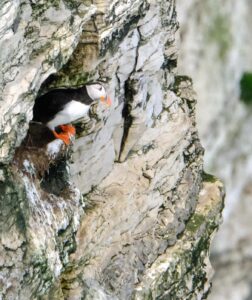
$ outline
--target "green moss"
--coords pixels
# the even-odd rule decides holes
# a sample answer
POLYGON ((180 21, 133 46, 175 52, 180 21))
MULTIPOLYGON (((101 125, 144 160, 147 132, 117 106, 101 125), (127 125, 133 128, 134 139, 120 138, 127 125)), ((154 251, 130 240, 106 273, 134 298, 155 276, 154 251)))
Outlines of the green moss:
POLYGON ((28 209, 26 200, 26 196, 23 187, 19 185, 19 183, 16 177, 9 170, 4 167, 0 168, 4 181, 0 181, 0 220, 1 218, 0 224, 2 231, 9 230, 9 228, 15 224, 20 233, 25 236, 26 230, 26 213, 28 209))
POLYGON ((189 231, 193 233, 197 231, 197 230, 201 225, 204 221, 205 223, 205 217, 202 215, 198 214, 194 214, 188 222, 186 226, 186 229, 189 231))
MULTIPOLYGON (((193 266, 198 266, 203 264, 204 258, 206 256, 206 252, 209 248, 209 239, 207 238, 202 237, 197 244, 197 245, 193 251, 192 252, 192 259, 191 261, 193 266), (202 258, 202 253, 204 253, 204 255, 202 258)), ((193 290, 195 290, 197 288, 203 289, 205 281, 206 281, 206 274, 203 268, 197 271, 199 272, 195 272, 195 276, 193 276, 193 290)))
POLYGON ((17 211, 16 216, 16 224, 20 231, 20 232, 25 233, 26 229, 26 225, 25 218, 24 214, 20 211, 17 211))
POLYGON ((202 180, 205 182, 215 183, 218 179, 214 176, 210 174, 203 172, 202 175, 202 180))
POLYGON ((38 94, 43 94, 49 90, 51 90, 55 88, 64 87, 69 87, 73 88, 82 86, 89 82, 92 78, 93 74, 86 72, 73 74, 73 71, 69 70, 65 70, 65 68, 62 69, 62 70, 55 74, 50 75, 42 85, 40 90, 38 94))
POLYGON ((78 8, 82 3, 81 1, 71 0, 67 0, 69 1, 65 1, 64 3, 69 9, 74 10, 78 9, 78 8))
POLYGON ((181 87, 183 88, 185 87, 181 85, 185 85, 186 87, 185 82, 187 85, 188 86, 192 86, 192 79, 190 77, 183 75, 179 75, 181 76, 175 76, 174 81, 174 83, 171 89, 172 90, 177 94, 178 92, 181 88, 181 87))
POLYGON ((75 238, 75 233, 73 232, 73 228, 70 226, 68 226, 66 230, 61 230, 57 233, 59 234, 57 241, 60 258, 61 261, 64 266, 65 266, 68 264, 69 260, 69 256, 70 254, 75 252, 77 247, 76 241, 75 238))
POLYGON ((31 285, 36 282, 36 281, 38 277, 40 281, 40 285, 36 286, 34 290, 33 291, 32 299, 41 299, 40 297, 44 295, 52 285, 52 284, 54 280, 54 275, 52 271, 49 266, 48 259, 44 256, 35 255, 32 259, 31 265, 29 270, 26 275, 24 280, 25 284, 31 285))
POLYGON ((68 167, 67 162, 65 156, 64 158, 56 163, 51 165, 43 178, 41 182, 41 186, 46 192, 59 196, 67 195, 67 190, 69 186, 69 180, 68 167))
POLYGON ((60 0, 51 0, 47 1, 38 1, 35 3, 31 2, 32 12, 32 14, 34 18, 38 18, 42 16, 43 14, 48 8, 53 7, 56 9, 58 9, 60 4, 60 0))
POLYGON ((240 99, 245 103, 249 105, 252 105, 252 73, 247 72, 245 73, 244 73, 240 81, 240 99))

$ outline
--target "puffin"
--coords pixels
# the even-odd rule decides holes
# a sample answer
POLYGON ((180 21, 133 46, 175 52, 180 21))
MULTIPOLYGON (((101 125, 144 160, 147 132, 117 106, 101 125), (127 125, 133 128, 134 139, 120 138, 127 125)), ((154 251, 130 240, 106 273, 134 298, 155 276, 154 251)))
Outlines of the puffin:
POLYGON ((41 96, 36 99, 33 110, 33 121, 42 123, 51 130, 56 139, 60 139, 67 145, 69 145, 71 137, 75 135, 76 129, 70 124, 73 122, 85 116, 88 112, 93 102, 100 101, 107 106, 111 106, 112 102, 105 89, 101 83, 91 83, 79 88, 63 89, 64 88, 52 90, 41 96), (60 134, 55 129, 59 127, 61 130, 60 134))

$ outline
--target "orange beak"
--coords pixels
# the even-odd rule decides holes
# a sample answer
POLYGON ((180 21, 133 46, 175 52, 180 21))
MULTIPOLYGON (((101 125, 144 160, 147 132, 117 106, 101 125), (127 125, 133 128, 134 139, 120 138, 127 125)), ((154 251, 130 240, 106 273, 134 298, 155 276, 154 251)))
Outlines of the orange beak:
POLYGON ((103 96, 100 97, 102 103, 108 106, 108 107, 112 105, 112 102, 110 97, 108 95, 107 98, 103 96))

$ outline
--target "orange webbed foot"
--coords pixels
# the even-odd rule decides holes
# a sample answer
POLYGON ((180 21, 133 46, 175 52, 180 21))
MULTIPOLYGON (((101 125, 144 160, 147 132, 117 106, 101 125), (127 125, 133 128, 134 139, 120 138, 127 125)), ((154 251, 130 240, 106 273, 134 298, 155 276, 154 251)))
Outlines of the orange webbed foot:
POLYGON ((76 133, 75 127, 74 127, 71 125, 60 125, 61 130, 65 133, 68 133, 72 135, 75 135, 76 133))
POLYGON ((62 132, 64 133, 59 133, 59 135, 56 131, 52 131, 54 135, 57 139, 61 139, 66 145, 69 145, 70 143, 70 137, 68 133, 62 132))

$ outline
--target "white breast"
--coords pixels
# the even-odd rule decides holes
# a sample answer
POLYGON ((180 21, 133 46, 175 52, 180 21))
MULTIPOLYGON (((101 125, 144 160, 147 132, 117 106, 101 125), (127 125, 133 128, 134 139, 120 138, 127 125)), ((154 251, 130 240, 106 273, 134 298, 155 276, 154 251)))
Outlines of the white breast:
POLYGON ((54 130, 57 126, 65 124, 68 124, 80 118, 84 117, 87 113, 90 107, 89 105, 86 105, 78 101, 73 100, 64 107, 65 108, 55 115, 54 119, 53 119, 46 124, 51 130, 54 130))

